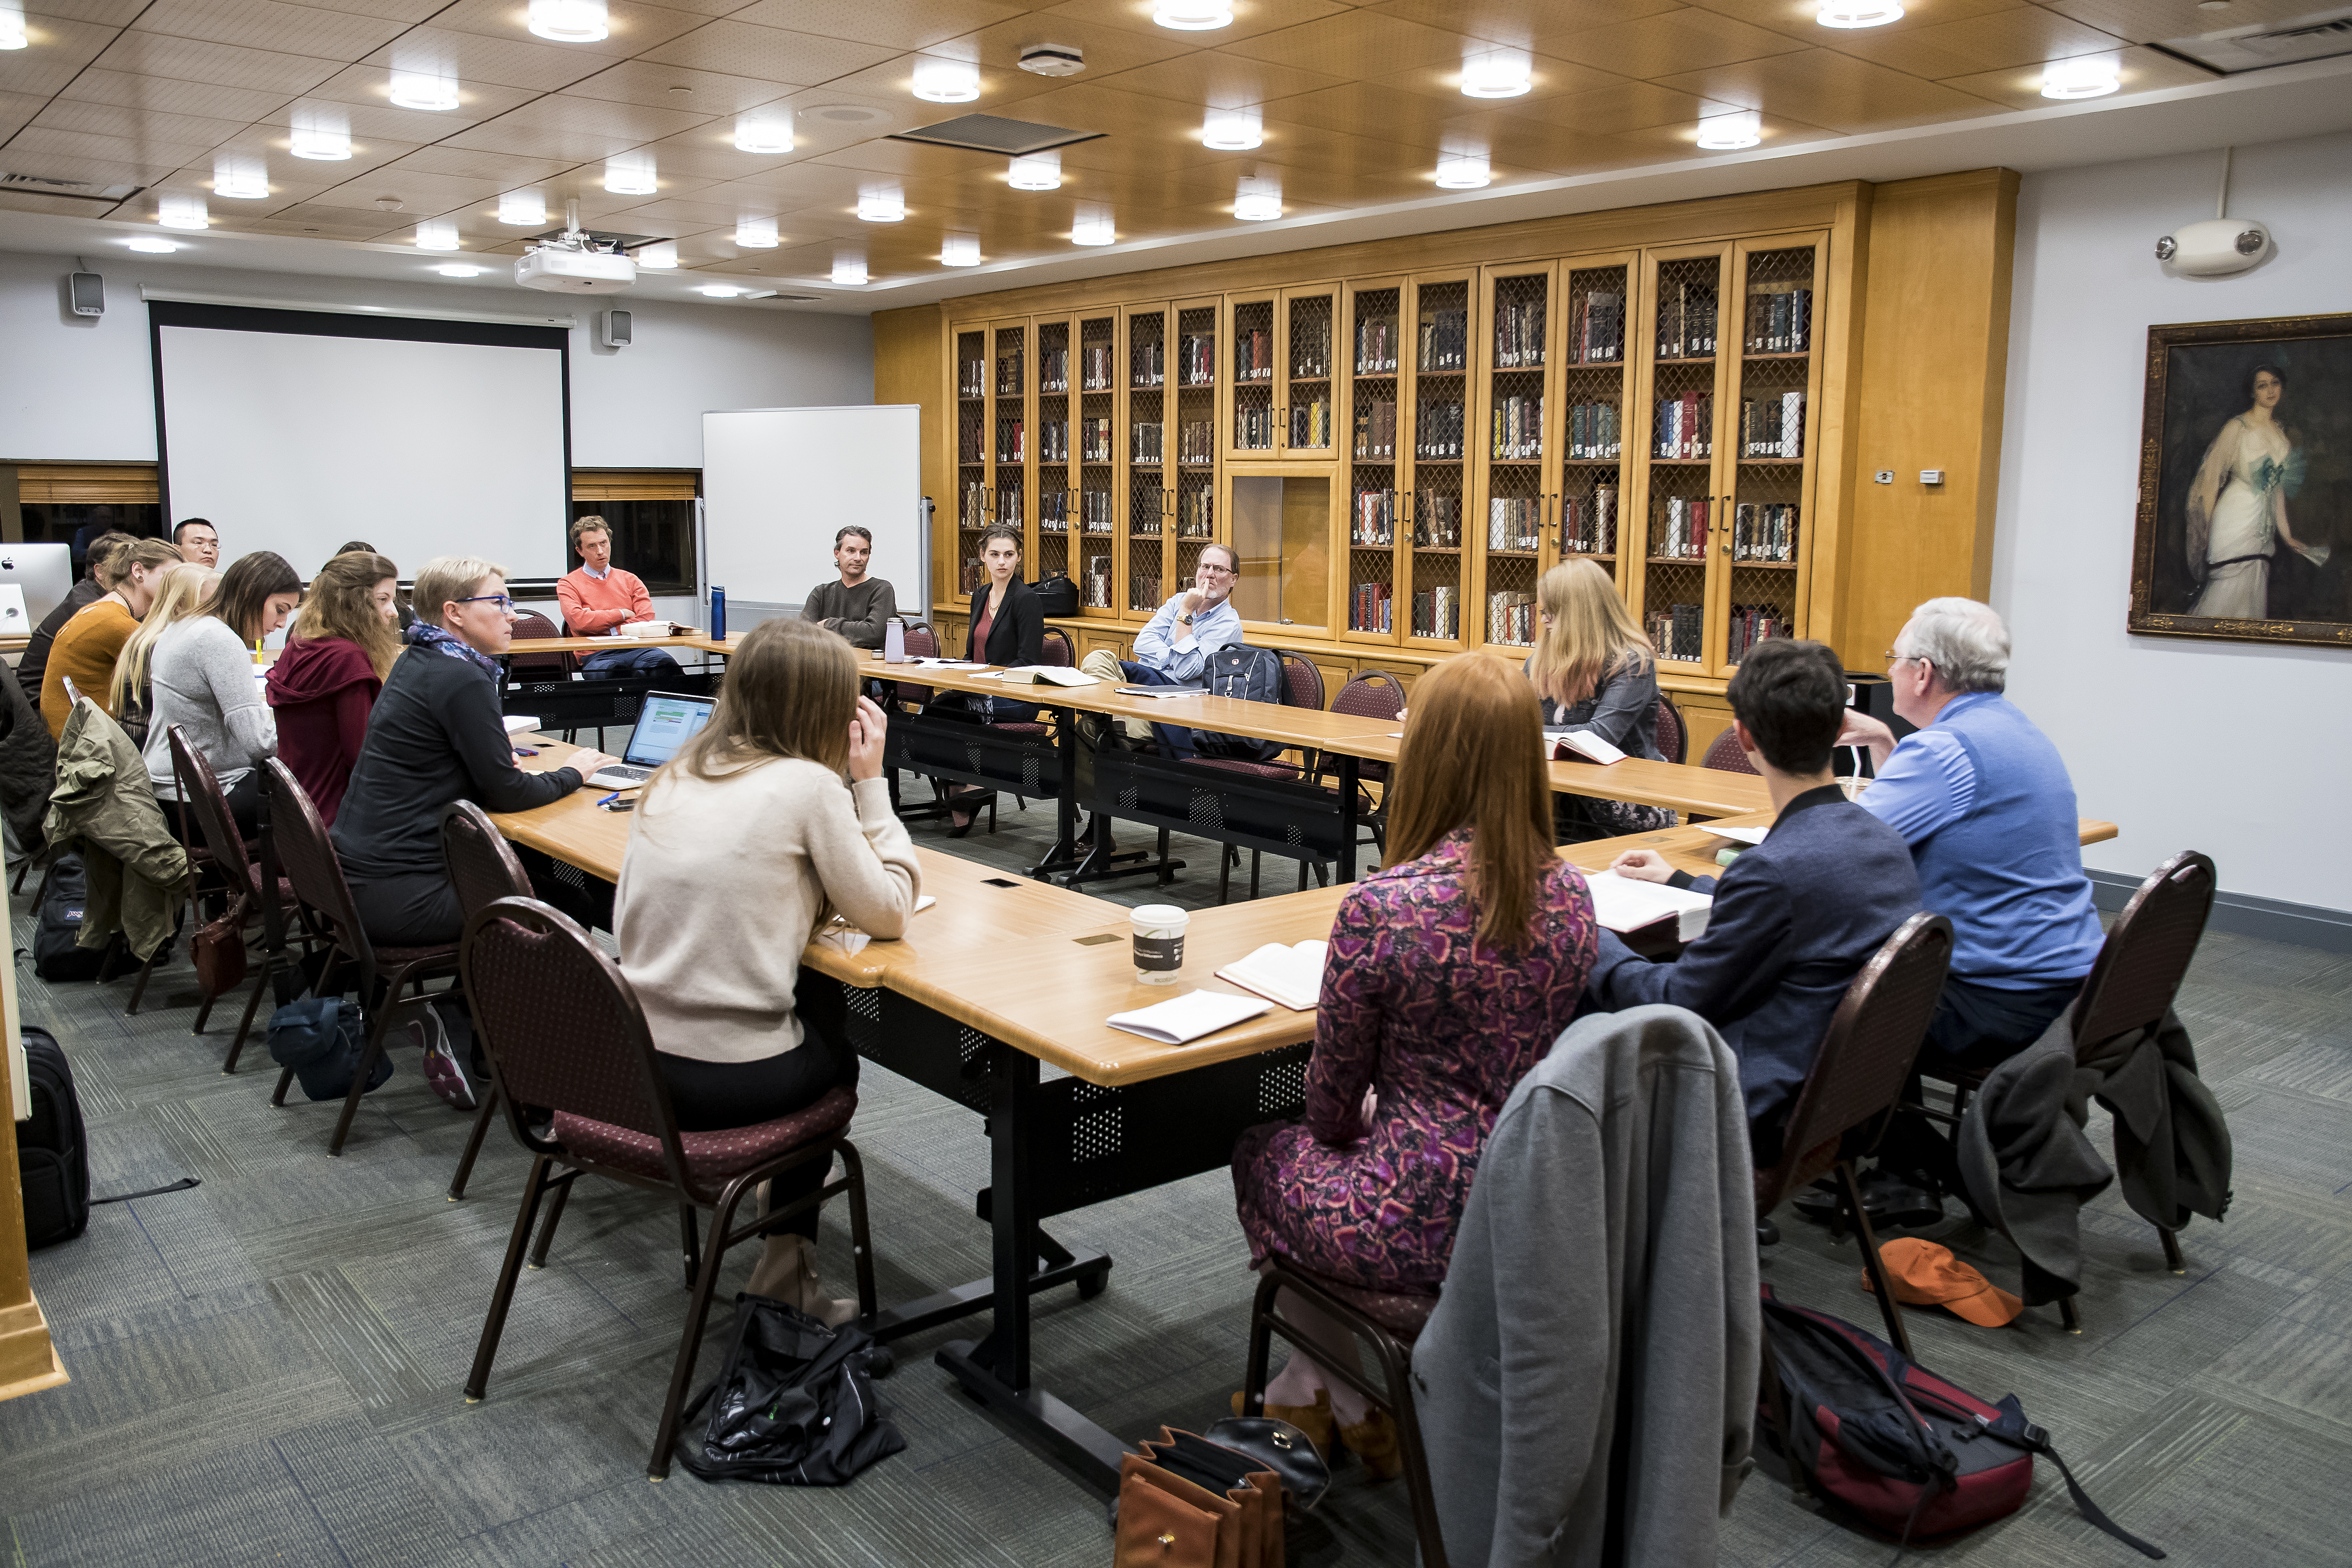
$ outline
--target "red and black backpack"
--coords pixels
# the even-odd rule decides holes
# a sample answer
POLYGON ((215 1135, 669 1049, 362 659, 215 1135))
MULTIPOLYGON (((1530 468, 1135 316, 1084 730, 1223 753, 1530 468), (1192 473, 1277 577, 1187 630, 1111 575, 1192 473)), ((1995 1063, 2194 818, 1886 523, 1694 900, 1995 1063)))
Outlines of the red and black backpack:
MULTIPOLYGON (((2077 1508, 2091 1524, 2153 1560, 2167 1553, 2116 1526, 2084 1492, 2042 1428, 2028 1421, 2015 1394, 1988 1403, 1909 1361, 1886 1342, 1834 1316, 1780 1303, 1769 1285, 1762 1287, 1763 1327, 1788 1413, 1783 1442, 1789 1462, 1814 1494, 1902 1542, 1948 1535, 2007 1517, 2021 1507, 2031 1492, 2036 1454, 2058 1466, 2077 1508)), ((1768 1401, 1762 1415, 1765 1430, 1777 1426, 1768 1401)))

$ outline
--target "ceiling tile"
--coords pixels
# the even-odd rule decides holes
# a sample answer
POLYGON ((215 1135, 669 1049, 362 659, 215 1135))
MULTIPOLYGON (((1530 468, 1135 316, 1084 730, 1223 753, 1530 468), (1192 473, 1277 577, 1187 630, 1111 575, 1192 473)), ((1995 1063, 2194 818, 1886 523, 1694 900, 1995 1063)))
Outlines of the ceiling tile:
POLYGON ((50 100, 36 95, 0 92, 0 140, 5 140, 31 121, 50 100))
MULTIPOLYGON (((394 20, 411 26, 422 23, 444 8, 448 0, 327 0, 323 8, 394 20)), ((297 5, 322 4, 322 0, 289 0, 297 5)))
POLYGON ((156 0, 140 15, 131 30, 342 61, 356 58, 386 43, 404 30, 404 23, 270 0, 156 0))
POLYGON ((102 68, 287 95, 300 94, 336 73, 337 62, 257 48, 229 46, 136 30, 122 32, 98 59, 102 68))
POLYGON ((1484 41, 1526 47, 1545 36, 1588 30, 1678 8, 1683 0, 1382 0, 1367 10, 1456 32, 1484 41))
POLYGON ((1824 47, 1917 77, 1934 80, 2042 63, 2048 60, 2116 48, 2121 42, 2115 37, 2031 5, 1879 37, 1875 29, 1851 32, 1842 37, 1823 40, 1824 47))
POLYGON ((794 85, 818 84, 877 64, 898 52, 884 47, 824 37, 811 34, 725 20, 709 23, 695 31, 645 54, 648 60, 794 85))
POLYGON ((394 63, 395 52, 404 62, 411 50, 429 54, 465 82, 491 84, 542 92, 556 90, 603 68, 610 62, 605 57, 580 53, 570 47, 524 38, 499 37, 420 26, 403 36, 395 47, 377 51, 364 63, 387 68, 394 63))
POLYGON ((1459 68, 1466 40, 1454 31, 1372 12, 1350 12, 1223 46, 1236 56, 1301 68, 1332 72, 1353 79, 1417 68, 1459 68))
POLYGON ((1152 20, 1153 0, 1064 0, 1039 12, 1045 19, 1068 18, 1096 22, 1156 37, 1189 40, 1196 47, 1233 46, 1235 42, 1348 13, 1351 7, 1336 0, 1233 0, 1234 23, 1213 32, 1181 32, 1161 27, 1152 20))
POLYGON ((94 60, 100 59, 118 36, 117 29, 86 22, 34 16, 26 17, 27 48, 0 52, 0 91, 36 95, 45 99, 57 93, 94 60))
MULTIPOLYGON (((499 115, 535 100, 538 96, 529 89, 459 80, 459 108, 446 111, 423 110, 394 106, 390 101, 391 72, 382 66, 349 66, 303 97, 305 101, 346 105, 353 134, 390 137, 421 144, 433 142, 454 132, 499 115)), ((290 108, 265 117, 280 125, 290 124, 290 108)))
POLYGON ((2220 31, 2274 25, 2311 15, 2321 8, 2316 0, 2234 0, 2226 10, 2208 13, 2191 0, 2042 0, 2052 11, 2137 43, 2200 37, 2220 31))
POLYGON ((1029 12, 1030 6, 996 0, 755 0, 754 4, 729 13, 734 21, 856 41, 899 50, 916 50, 1010 20, 1029 12))
MULTIPOLYGON (((2156 49, 2127 46, 2113 51, 2124 94, 2199 84, 2213 80, 2212 74, 2198 65, 2156 49)), ((2046 107, 2049 101, 2041 96, 2042 68, 2038 65, 1946 79, 1939 85, 1970 93, 2008 108, 2022 110, 2046 107)))
POLYGON ((1824 28, 1818 20, 1819 0, 1694 0, 1700 10, 1780 33, 1810 46, 1834 47, 1841 38, 1889 37, 1937 26, 1972 16, 2024 8, 2027 0, 1903 0, 1905 15, 1895 22, 1860 30, 1824 28))
POLYGON ((119 28, 129 25, 144 7, 145 0, 32 0, 19 8, 34 18, 52 18, 92 24, 110 28, 119 28))
POLYGON ((435 144, 404 155, 392 166, 418 172, 478 178, 503 191, 550 182, 575 165, 566 161, 522 156, 435 144))
POLYGON ((1339 85, 1347 79, 1338 73, 1284 65, 1250 58, 1222 49, 1198 50, 1099 82, 1118 90, 1170 99, 1201 107, 1239 108, 1339 85))
MULTIPOLYGON (((701 26, 709 18, 694 12, 643 4, 638 0, 606 0, 610 37, 598 42, 557 44, 551 46, 589 58, 616 59, 632 57, 701 26)), ((520 41, 529 38, 527 0, 456 0, 431 17, 436 28, 520 41)))
POLYGON ((329 205, 373 206, 379 197, 397 197, 403 205, 394 215, 410 220, 436 216, 460 209, 494 202, 501 187, 495 182, 425 174, 396 162, 341 184, 319 198, 329 205))
POLYGON ((248 122, 160 112, 60 98, 51 102, 36 122, 47 128, 124 138, 161 148, 166 145, 206 151, 242 133, 248 122))
POLYGON ((732 145, 733 120, 725 119, 648 143, 645 149, 654 154, 657 168, 670 174, 715 181, 728 181, 784 166, 801 160, 805 154, 766 155, 743 153, 732 145))
MULTIPOLYGON (((824 83, 824 92, 845 91, 899 108, 908 124, 926 124, 971 112, 1025 117, 1025 110, 1014 106, 1060 87, 1062 82, 1019 70, 1013 61, 1007 59, 981 67, 979 99, 963 103, 945 104, 914 98, 912 85, 917 62, 927 56, 898 54, 863 69, 830 79, 824 83)), ((940 46, 937 58, 965 50, 965 58, 979 52, 976 45, 968 41, 940 46)))
POLYGON ((1851 133, 1990 113, 1996 108, 1987 100, 1827 50, 1812 49, 1666 78, 1660 85, 1851 133))
POLYGON ((380 214, 341 214, 339 209, 315 210, 300 207, 264 218, 237 220, 234 227, 243 232, 346 241, 370 241, 383 232, 380 214))
POLYGON ((730 115, 771 102, 780 96, 779 85, 765 80, 633 59, 615 65, 563 89, 572 96, 710 115, 730 115))
POLYGON ((892 174, 909 179, 994 179, 1001 176, 1008 164, 1003 155, 887 139, 873 139, 811 157, 808 162, 858 171, 892 174))
POLYGON ((100 183, 151 185, 176 173, 177 163, 168 159, 142 159, 115 139, 46 131, 29 125, 10 140, 6 153, 7 172, 51 178, 87 179, 100 183))
POLYGON ((721 202, 765 204, 772 211, 819 206, 845 213, 855 223, 855 208, 862 190, 905 183, 868 172, 803 162, 705 187, 701 199, 721 202))
POLYGON ((442 139, 448 145, 587 162, 607 158, 661 137, 686 131, 704 122, 708 117, 630 104, 574 98, 559 94, 538 98, 521 108, 442 139))
POLYGON ((1538 46, 1547 53, 1635 79, 1647 79, 1801 49, 1805 45, 1782 35, 1708 12, 1685 10, 1649 16, 1587 31, 1550 35, 1538 46))
POLYGON ((1595 91, 1547 100, 1510 112, 1515 117, 1596 135, 1606 135, 1658 125, 1694 124, 1702 112, 1739 106, 1720 104, 1699 96, 1636 80, 1595 91))
POLYGON ((269 115, 290 101, 286 94, 218 86, 93 68, 81 72, 61 94, 64 99, 117 105, 121 107, 249 122, 269 115))

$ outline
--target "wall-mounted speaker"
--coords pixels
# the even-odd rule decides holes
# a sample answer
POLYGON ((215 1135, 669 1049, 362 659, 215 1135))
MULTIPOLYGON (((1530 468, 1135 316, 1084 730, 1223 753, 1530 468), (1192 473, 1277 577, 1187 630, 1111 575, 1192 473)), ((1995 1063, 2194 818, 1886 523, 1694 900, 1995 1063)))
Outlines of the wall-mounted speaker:
POLYGON ((70 310, 76 315, 94 317, 102 316, 105 310, 102 276, 97 272, 76 270, 69 275, 68 287, 70 310))
POLYGON ((633 318, 630 310, 614 309, 599 312, 599 339, 604 347, 615 348, 629 345, 633 340, 633 318))

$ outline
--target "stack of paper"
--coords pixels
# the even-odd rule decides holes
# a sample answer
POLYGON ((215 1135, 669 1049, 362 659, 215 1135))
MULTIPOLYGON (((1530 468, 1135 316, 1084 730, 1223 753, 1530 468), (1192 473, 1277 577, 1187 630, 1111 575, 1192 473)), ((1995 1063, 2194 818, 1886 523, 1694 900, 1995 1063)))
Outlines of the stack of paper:
POLYGON ((1295 1012, 1311 1011, 1317 1005, 1328 943, 1321 941, 1306 941, 1293 947, 1276 943, 1263 945, 1242 959, 1215 971, 1216 976, 1268 998, 1295 1012))
POLYGON ((1675 921, 1675 936, 1685 943, 1696 939, 1706 928, 1712 901, 1708 896, 1619 876, 1612 872, 1599 872, 1587 878, 1600 924, 1623 935, 1670 921, 1675 921))
POLYGON ((1106 1021, 1111 1026, 1169 1045, 1183 1045, 1242 1021, 1272 1011, 1270 1004, 1255 997, 1194 990, 1154 1005, 1112 1016, 1106 1021))
POLYGON ((517 715, 507 715, 504 719, 505 731, 510 736, 538 729, 541 721, 537 716, 517 715))

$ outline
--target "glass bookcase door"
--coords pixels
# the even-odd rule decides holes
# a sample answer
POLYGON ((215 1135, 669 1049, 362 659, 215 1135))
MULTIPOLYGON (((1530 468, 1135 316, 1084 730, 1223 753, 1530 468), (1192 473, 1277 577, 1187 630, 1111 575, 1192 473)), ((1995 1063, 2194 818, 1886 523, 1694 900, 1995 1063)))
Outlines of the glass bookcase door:
POLYGON ((1220 367, 1224 362, 1219 349, 1218 331, 1221 306, 1215 299, 1178 301, 1171 311, 1179 341, 1181 375, 1173 389, 1171 417, 1178 441, 1171 516, 1173 563, 1162 585, 1169 594, 1193 577, 1202 546, 1218 537, 1217 476, 1220 367))
POLYGON ((1738 401, 1731 413, 1728 461, 1730 504, 1728 527, 1718 531, 1717 558, 1729 583, 1712 658, 1720 671, 1735 668, 1748 648, 1767 637, 1796 635, 1803 612, 1809 497, 1811 493, 1814 400, 1818 385, 1813 306, 1819 297, 1825 236, 1740 246, 1732 268, 1738 283, 1737 352, 1738 401))
POLYGON ((1475 542, 1480 571, 1484 644, 1507 650, 1529 649, 1535 640, 1537 581, 1549 557, 1544 535, 1552 496, 1547 483, 1551 446, 1549 415, 1553 405, 1555 274, 1550 265, 1519 265, 1489 268, 1482 275, 1481 330, 1475 337, 1478 460, 1485 482, 1478 492, 1480 526, 1475 542))
POLYGON ((1279 295, 1270 290, 1263 295, 1229 297, 1227 303, 1228 332, 1226 368, 1231 383, 1224 450, 1228 458, 1238 460, 1274 459, 1279 456, 1276 427, 1279 295))
POLYGON ((1286 289, 1280 298, 1280 331, 1277 346, 1277 367, 1281 373, 1276 399, 1276 437, 1282 454, 1293 459, 1329 458, 1337 451, 1338 392, 1341 384, 1338 357, 1339 322, 1339 294, 1335 287, 1286 289))
POLYGON ((1039 582, 1054 574, 1072 575, 1071 535, 1076 528, 1075 441, 1074 400, 1071 394, 1072 328, 1069 320, 1042 320, 1034 323, 1036 537, 1034 547, 1024 565, 1027 579, 1039 582))
POLYGON ((1119 527, 1116 511, 1118 317, 1107 311, 1077 319, 1074 324, 1071 374, 1071 526, 1081 569, 1072 574, 1080 583, 1082 613, 1097 616, 1117 616, 1117 595, 1107 603, 1095 603, 1084 590, 1084 566, 1087 557, 1099 553, 1098 544, 1108 540, 1116 569, 1119 527))
POLYGON ((953 576, 940 587, 940 598, 969 594, 977 584, 981 572, 979 540, 992 515, 990 443, 990 337, 985 326, 960 326, 953 331, 956 391, 957 490, 953 576))
POLYGON ((1244 626, 1319 632, 1330 626, 1334 583, 1331 550, 1340 478, 1331 464, 1296 468, 1253 467, 1228 475, 1233 545, 1241 560, 1241 577, 1233 597, 1244 626))
POLYGON ((1407 406, 1400 409, 1400 455, 1409 451, 1410 605, 1407 644, 1458 648, 1468 619, 1463 607, 1470 582, 1465 569, 1465 542, 1471 490, 1466 479, 1469 371, 1474 279, 1467 276, 1417 277, 1405 292, 1410 302, 1399 372, 1407 406))
POLYGON ((1664 667, 1703 674, 1709 666, 1706 624, 1709 581, 1709 541, 1719 524, 1717 445, 1723 358, 1718 353, 1728 247, 1654 253, 1647 258, 1642 349, 1648 358, 1642 435, 1645 476, 1638 614, 1664 667))
POLYGON ((1551 457, 1550 470, 1556 477, 1553 547, 1555 560, 1592 560, 1626 588, 1619 544, 1620 519, 1625 488, 1629 317, 1634 258, 1626 257, 1567 261, 1560 265, 1559 399, 1559 445, 1551 457))
POLYGON ((1343 581, 1342 634, 1347 638, 1394 643, 1413 616, 1413 601, 1401 592, 1400 552, 1409 546, 1407 480, 1412 465, 1400 392, 1410 374, 1410 361, 1402 349, 1405 288, 1402 279, 1352 283, 1345 295, 1343 349, 1338 368, 1345 379, 1349 428, 1343 472, 1347 477, 1347 568, 1343 581))
POLYGON ((1028 530, 1031 457, 1030 326, 1026 321, 999 322, 991 327, 991 416, 989 439, 992 508, 990 521, 1024 530, 1024 577, 1034 563, 1034 533, 1028 530))
POLYGON ((1125 313, 1124 445, 1121 450, 1127 558, 1126 608, 1130 618, 1151 614, 1165 596, 1163 586, 1168 579, 1170 538, 1175 498, 1174 468, 1179 445, 1171 432, 1176 339, 1166 306, 1130 307, 1125 313))

